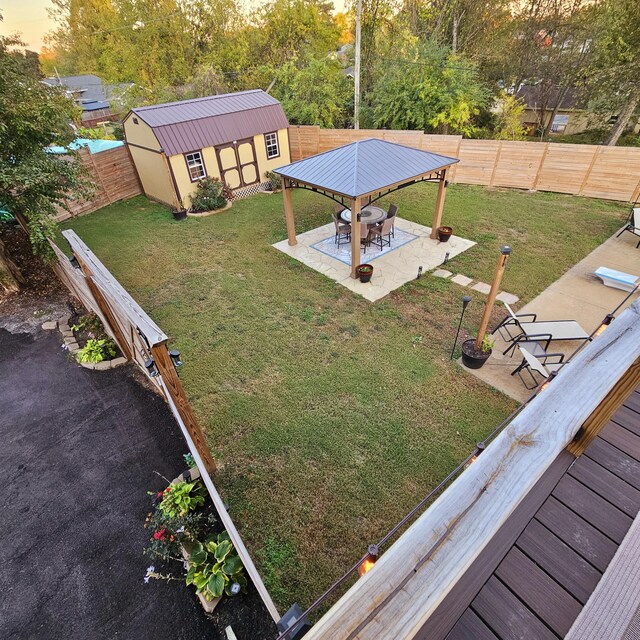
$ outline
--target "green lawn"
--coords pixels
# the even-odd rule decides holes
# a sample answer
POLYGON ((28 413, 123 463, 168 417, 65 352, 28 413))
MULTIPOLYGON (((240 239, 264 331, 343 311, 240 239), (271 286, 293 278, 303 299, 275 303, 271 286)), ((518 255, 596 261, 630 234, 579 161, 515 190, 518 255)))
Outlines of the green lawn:
MULTIPOLYGON (((306 606, 416 503, 516 406, 514 402, 462 371, 448 359, 464 291, 452 283, 426 275, 373 305, 269 246, 286 237, 280 195, 261 195, 235 203, 231 210, 208 218, 174 222, 166 209, 139 197, 68 222, 171 338, 186 362, 180 374, 220 467, 217 482, 274 598, 283 610, 295 600, 306 606)), ((514 247, 502 287, 528 301, 620 227, 627 209, 622 204, 558 195, 451 185, 445 207, 444 222, 479 244, 450 262, 452 270, 490 282, 501 243, 514 247)), ((392 195, 402 217, 430 225, 435 191, 432 185, 418 185, 392 195)), ((330 221, 331 202, 315 194, 297 191, 294 196, 299 233, 330 221)), ((465 326, 472 333, 481 316, 483 295, 474 295, 465 326)))

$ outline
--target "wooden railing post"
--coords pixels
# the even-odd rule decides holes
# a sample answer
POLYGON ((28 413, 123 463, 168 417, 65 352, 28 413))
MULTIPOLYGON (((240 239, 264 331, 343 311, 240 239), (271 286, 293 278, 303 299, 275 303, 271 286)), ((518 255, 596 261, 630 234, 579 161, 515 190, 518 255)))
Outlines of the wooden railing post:
POLYGON ((582 455, 591 442, 595 439, 601 430, 611 419, 616 412, 640 383, 640 357, 632 365, 605 397, 600 404, 583 424, 576 437, 567 447, 568 451, 577 457, 582 455))
POLYGON ((197 421, 168 351, 166 341, 151 346, 151 352, 166 389, 169 394, 205 465, 208 471, 213 472, 217 469, 208 446, 202 429, 197 421))

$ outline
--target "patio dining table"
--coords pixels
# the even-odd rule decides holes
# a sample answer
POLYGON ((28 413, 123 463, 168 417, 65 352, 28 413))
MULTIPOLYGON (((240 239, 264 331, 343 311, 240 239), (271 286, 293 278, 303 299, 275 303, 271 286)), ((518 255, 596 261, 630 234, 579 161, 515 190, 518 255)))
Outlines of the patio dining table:
MULTIPOLYGON (((375 224, 384 220, 387 216, 387 212, 383 208, 372 206, 367 206, 361 210, 361 222, 368 225, 375 224)), ((351 209, 345 209, 340 213, 340 217, 347 222, 351 222, 351 209)))

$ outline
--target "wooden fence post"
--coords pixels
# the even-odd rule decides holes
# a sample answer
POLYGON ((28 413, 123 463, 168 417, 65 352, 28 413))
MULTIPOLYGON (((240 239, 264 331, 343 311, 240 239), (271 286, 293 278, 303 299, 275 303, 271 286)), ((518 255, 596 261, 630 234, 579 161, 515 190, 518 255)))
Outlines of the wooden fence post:
POLYGON ((567 447, 568 451, 577 457, 582 455, 591 442, 595 439, 601 430, 610 420, 624 402, 640 383, 640 357, 631 366, 583 424, 576 438, 567 447))
POLYGON ((541 158, 533 184, 531 188, 533 190, 537 190, 538 185, 540 180, 542 169, 551 143, 547 142, 541 158))
POLYGON ((166 388, 202 459, 208 471, 213 472, 217 469, 208 446, 202 429, 197 421, 183 388, 181 382, 167 348, 166 340, 151 347, 151 353, 166 388))
POLYGON ((583 179, 580 187, 578 191, 577 195, 582 195, 592 171, 593 168, 600 154, 603 147, 594 147, 594 154, 592 159, 583 179))
POLYGON ((117 343, 123 354, 128 360, 132 360, 132 353, 109 304, 94 280, 92 271, 80 255, 74 252, 76 258, 85 277, 86 282, 93 297, 96 303, 104 315, 117 343))

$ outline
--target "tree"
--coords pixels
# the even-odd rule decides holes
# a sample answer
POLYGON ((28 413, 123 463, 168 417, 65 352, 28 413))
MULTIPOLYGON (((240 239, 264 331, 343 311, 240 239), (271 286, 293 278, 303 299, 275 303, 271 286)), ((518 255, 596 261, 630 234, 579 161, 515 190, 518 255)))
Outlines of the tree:
POLYGON ((376 80, 372 89, 366 96, 365 118, 374 128, 412 129, 458 133, 470 135, 474 129, 473 118, 488 101, 489 92, 479 79, 477 65, 459 56, 452 55, 449 48, 430 43, 410 44, 403 50, 397 52, 394 58, 381 57, 376 68, 376 80))
POLYGON ((517 99, 512 95, 507 94, 503 92, 496 101, 494 138, 500 140, 521 140, 525 138, 526 129, 522 123, 521 118, 525 111, 526 107, 523 101, 517 99))
POLYGON ((46 239, 56 230, 54 217, 57 206, 66 207, 65 199, 72 197, 89 195, 89 187, 80 159, 74 152, 64 155, 48 153, 46 149, 49 145, 67 146, 75 136, 70 124, 76 113, 76 105, 59 89, 43 84, 35 74, 28 75, 17 57, 11 54, 11 48, 22 44, 17 39, 0 36, 0 111, 2 118, 0 125, 0 208, 7 210, 25 223, 35 252, 45 254, 50 250, 46 239))
POLYGON ((275 98, 279 99, 291 123, 317 125, 330 128, 344 128, 350 125, 353 106, 353 85, 351 80, 344 75, 344 71, 340 63, 325 56, 319 59, 311 58, 299 70, 292 62, 288 62, 276 72, 272 92, 275 98))
POLYGON ((594 108, 600 112, 618 113, 618 117, 605 143, 610 146, 615 146, 627 126, 640 100, 640 25, 637 0, 607 0, 600 15, 599 26, 600 36, 594 41, 594 60, 589 72, 594 108))

